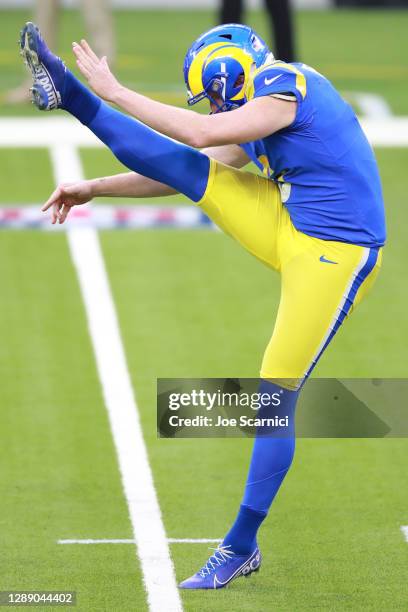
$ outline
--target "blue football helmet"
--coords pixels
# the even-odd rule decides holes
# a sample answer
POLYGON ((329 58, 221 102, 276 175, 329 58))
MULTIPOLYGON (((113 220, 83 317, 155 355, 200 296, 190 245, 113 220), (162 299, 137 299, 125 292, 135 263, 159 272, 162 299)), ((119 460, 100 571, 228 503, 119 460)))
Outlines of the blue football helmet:
POLYGON ((204 33, 192 44, 185 57, 184 64, 184 77, 188 93, 188 104, 193 105, 206 97, 216 108, 216 112, 229 111, 241 106, 245 101, 245 89, 252 71, 267 62, 273 60, 273 56, 263 40, 250 27, 239 24, 225 24, 212 29, 204 33))

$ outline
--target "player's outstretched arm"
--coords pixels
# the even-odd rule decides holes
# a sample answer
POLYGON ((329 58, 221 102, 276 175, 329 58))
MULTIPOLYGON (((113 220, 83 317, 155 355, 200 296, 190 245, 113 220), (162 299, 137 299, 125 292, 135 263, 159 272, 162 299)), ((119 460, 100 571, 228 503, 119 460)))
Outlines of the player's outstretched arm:
POLYGON ((112 176, 96 178, 89 180, 84 180, 73 183, 62 183, 57 187, 43 206, 41 210, 44 212, 51 210, 51 220, 52 224, 59 223, 64 223, 71 209, 75 206, 81 205, 89 202, 96 197, 150 197, 173 195, 176 191, 166 185, 153 180, 133 172, 129 172, 112 176))
POLYGON ((199 148, 229 144, 239 144, 263 138, 293 123, 296 115, 296 102, 282 100, 267 96, 254 99, 233 112, 215 114, 210 116, 164 104, 137 93, 122 86, 110 71, 106 58, 99 59, 85 40, 80 43, 73 43, 73 50, 77 60, 77 65, 93 90, 102 98, 113 103, 145 124, 157 131, 192 147, 199 148))
MULTIPOLYGON (((62 183, 56 188, 42 208, 43 213, 51 209, 51 224, 64 223, 72 207, 87 203, 97 197, 116 197, 143 198, 173 195, 177 192, 169 186, 141 175, 134 172, 129 172, 111 176, 79 181, 74 183, 62 183)), ((247 164, 249 159, 243 150, 235 145, 216 147, 203 150, 205 154, 226 164, 239 168, 247 164)))

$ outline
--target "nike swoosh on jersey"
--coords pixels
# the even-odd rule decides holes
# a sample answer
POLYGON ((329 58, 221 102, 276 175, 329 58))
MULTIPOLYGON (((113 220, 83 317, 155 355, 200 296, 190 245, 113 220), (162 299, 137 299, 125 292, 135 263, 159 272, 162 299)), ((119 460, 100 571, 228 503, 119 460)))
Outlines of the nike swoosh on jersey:
POLYGON ((278 75, 270 79, 269 79, 266 77, 265 76, 264 82, 267 87, 269 85, 282 76, 284 75, 282 73, 278 75))
POLYGON ((333 264, 337 264, 339 263, 328 259, 326 259, 324 255, 321 255, 319 259, 321 262, 326 263, 333 264))

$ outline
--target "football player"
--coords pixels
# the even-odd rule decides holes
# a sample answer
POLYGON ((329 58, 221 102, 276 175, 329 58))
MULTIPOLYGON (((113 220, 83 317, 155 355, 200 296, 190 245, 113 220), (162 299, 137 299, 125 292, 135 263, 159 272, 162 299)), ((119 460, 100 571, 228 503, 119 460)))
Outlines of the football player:
POLYGON ((21 50, 33 76, 33 101, 40 110, 64 109, 88 127, 132 173, 57 188, 42 210, 52 209, 53 222, 64 222, 71 207, 99 195, 146 197, 181 192, 202 208, 215 223, 267 266, 280 273, 282 284, 280 304, 271 339, 265 351, 260 372, 260 393, 281 395, 280 409, 288 418, 289 426, 285 434, 256 436, 242 503, 234 522, 221 543, 201 569, 179 585, 186 589, 215 589, 224 587, 233 579, 258 570, 262 560, 256 537, 292 461, 294 450, 294 413, 299 391, 344 320, 365 295, 378 273, 385 236, 384 210, 379 175, 374 155, 353 111, 326 78, 306 65, 285 63, 275 59, 261 39, 250 28, 236 23, 218 27, 201 35, 188 50, 183 68, 190 106, 204 99, 210 103, 210 116, 163 104, 130 90, 119 83, 110 70, 106 58, 99 59, 85 41, 72 45, 78 67, 95 93, 83 85, 47 47, 37 28, 29 22, 21 33, 21 50), (240 169, 251 159, 263 170, 264 177, 240 169), (133 117, 122 114, 102 100, 115 104, 133 117))

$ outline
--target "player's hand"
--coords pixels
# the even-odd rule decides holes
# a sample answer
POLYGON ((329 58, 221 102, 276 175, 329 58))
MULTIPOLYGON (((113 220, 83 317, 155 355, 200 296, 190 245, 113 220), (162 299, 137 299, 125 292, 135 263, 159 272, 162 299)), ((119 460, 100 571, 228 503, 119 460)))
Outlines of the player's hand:
POLYGON ((52 224, 59 223, 64 223, 72 207, 89 202, 93 196, 90 182, 85 180, 74 183, 65 183, 58 186, 47 201, 42 207, 41 210, 45 212, 51 209, 51 220, 52 224))
POLYGON ((81 40, 80 44, 73 42, 73 50, 79 70, 86 79, 88 83, 95 93, 105 100, 109 101, 113 101, 116 91, 120 88, 120 84, 112 73, 109 67, 106 56, 99 58, 85 40, 81 40))

